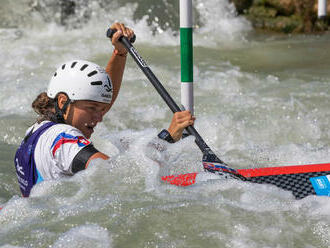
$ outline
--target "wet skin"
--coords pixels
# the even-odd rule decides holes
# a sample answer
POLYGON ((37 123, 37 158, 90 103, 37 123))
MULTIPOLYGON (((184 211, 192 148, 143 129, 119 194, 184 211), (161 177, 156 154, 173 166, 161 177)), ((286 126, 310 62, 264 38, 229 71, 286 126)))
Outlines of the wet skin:
POLYGON ((94 129, 99 122, 102 122, 104 116, 109 110, 109 104, 103 103, 87 100, 80 100, 74 102, 70 104, 66 113, 64 117, 66 121, 66 123, 75 127, 81 131, 88 140, 94 131, 94 129))

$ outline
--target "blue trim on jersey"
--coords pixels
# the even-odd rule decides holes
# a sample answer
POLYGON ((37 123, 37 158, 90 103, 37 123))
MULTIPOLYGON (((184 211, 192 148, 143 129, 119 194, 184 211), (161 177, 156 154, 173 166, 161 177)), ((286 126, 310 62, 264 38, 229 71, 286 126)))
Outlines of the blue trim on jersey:
POLYGON ((44 180, 39 171, 36 169, 36 170, 38 177, 36 183, 36 184, 41 182, 44 181, 44 180))
POLYGON ((51 149, 58 149, 58 147, 66 143, 78 143, 76 144, 80 147, 84 147, 90 143, 85 137, 81 136, 73 136, 73 135, 62 132, 57 136, 52 144, 51 149))
POLYGON ((61 139, 72 140, 78 140, 78 137, 76 136, 71 135, 64 132, 63 132, 59 134, 55 139, 51 147, 52 149, 61 139))

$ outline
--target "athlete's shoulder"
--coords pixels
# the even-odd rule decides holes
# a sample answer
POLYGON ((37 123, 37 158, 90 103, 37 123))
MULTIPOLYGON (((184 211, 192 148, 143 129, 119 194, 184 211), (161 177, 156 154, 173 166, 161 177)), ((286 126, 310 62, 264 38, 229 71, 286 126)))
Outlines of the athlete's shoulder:
POLYGON ((50 128, 50 133, 52 133, 56 134, 60 132, 61 133, 63 132, 74 135, 75 136, 83 136, 82 132, 78 129, 70 125, 66 124, 59 123, 54 125, 50 128))
POLYGON ((80 130, 70 125, 64 124, 57 124, 53 126, 52 126, 48 132, 46 134, 46 138, 52 143, 51 146, 52 148, 61 146, 64 144, 70 143, 71 144, 75 144, 79 147, 83 147, 90 144, 91 143, 83 134, 80 130))
POLYGON ((26 130, 25 135, 25 136, 29 134, 31 131, 34 132, 40 128, 40 127, 49 122, 50 121, 44 121, 40 123, 37 122, 35 123, 26 130))
MULTIPOLYGON (((86 138, 85 138, 82 132, 78 129, 70 125, 66 124, 62 124, 56 123, 56 124, 52 126, 41 135, 40 139, 41 143, 46 144, 48 144, 48 146, 54 146, 56 143, 70 140, 73 142, 74 139, 75 143, 88 145, 91 142, 86 138)), ((45 122, 38 123, 38 128, 44 125, 49 121, 45 122)))

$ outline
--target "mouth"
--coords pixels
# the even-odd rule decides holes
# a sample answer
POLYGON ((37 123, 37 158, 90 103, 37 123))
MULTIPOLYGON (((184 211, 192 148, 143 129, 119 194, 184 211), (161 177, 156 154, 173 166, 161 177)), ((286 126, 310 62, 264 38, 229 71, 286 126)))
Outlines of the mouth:
POLYGON ((87 129, 91 131, 92 132, 94 132, 94 127, 88 126, 87 125, 87 129))

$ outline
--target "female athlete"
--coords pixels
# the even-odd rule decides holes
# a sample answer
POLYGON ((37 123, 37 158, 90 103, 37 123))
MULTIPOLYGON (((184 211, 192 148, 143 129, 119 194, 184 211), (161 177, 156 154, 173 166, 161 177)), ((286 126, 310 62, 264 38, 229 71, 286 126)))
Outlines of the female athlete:
MULTIPOLYGON (((16 153, 15 158, 15 165, 20 189, 24 197, 28 197, 33 186, 44 180, 56 179, 65 176, 71 176, 78 172, 87 168, 90 162, 94 159, 100 158, 105 160, 110 158, 95 148, 89 139, 90 139, 95 128, 112 106, 118 95, 122 80, 126 62, 127 52, 125 48, 118 39, 123 35, 130 39, 134 34, 133 30, 120 23, 115 23, 110 27, 118 31, 112 36, 113 53, 105 69, 91 62, 82 60, 74 60, 63 63, 52 76, 46 92, 40 93, 31 105, 39 117, 36 123, 27 130, 26 135, 16 153)), ((172 143, 180 139, 184 128, 194 123, 194 118, 188 111, 174 113, 169 129, 163 131, 157 136, 172 143)))

